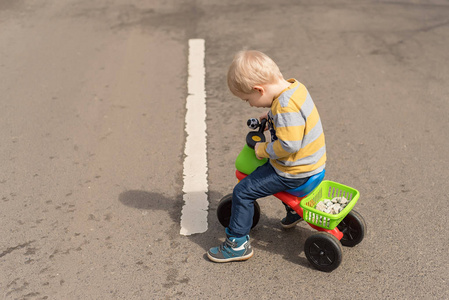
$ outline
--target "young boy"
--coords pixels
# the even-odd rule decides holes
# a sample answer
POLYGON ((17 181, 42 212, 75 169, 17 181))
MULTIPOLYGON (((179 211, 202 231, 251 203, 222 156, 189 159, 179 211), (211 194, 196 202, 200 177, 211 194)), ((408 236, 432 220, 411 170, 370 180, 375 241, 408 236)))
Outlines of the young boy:
MULTIPOLYGON (((305 87, 295 79, 285 80, 276 63, 264 54, 258 51, 242 51, 237 53, 229 69, 227 77, 229 90, 236 96, 254 107, 266 107, 271 109, 260 118, 267 118, 272 137, 271 142, 257 143, 255 147, 256 158, 269 158, 269 162, 258 168, 252 173, 237 184, 233 190, 231 218, 229 226, 225 230, 227 238, 222 245, 210 249, 207 253, 209 259, 215 262, 224 262, 246 260, 253 256, 253 250, 250 244, 249 232, 251 228, 255 200, 282 191, 298 187, 307 181, 309 177, 324 170, 326 158, 325 140, 319 115, 313 101, 305 87)), ((287 216, 280 222, 284 228, 294 227, 302 218, 288 207, 287 216)))

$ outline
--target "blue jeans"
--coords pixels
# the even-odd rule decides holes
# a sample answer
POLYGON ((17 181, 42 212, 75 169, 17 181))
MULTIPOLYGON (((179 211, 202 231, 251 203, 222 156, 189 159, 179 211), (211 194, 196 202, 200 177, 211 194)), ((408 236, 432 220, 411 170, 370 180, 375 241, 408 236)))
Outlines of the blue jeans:
POLYGON ((253 172, 242 180, 234 187, 232 199, 232 206, 230 223, 228 227, 229 234, 234 237, 241 237, 247 235, 251 229, 254 212, 254 201, 260 198, 275 194, 279 192, 298 187, 306 182, 309 178, 292 179, 279 176, 269 162, 259 167, 253 172))

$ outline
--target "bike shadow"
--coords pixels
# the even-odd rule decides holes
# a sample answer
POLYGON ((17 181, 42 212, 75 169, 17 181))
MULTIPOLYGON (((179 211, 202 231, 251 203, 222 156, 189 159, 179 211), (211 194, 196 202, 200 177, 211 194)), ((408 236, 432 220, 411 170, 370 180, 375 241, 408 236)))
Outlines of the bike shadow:
MULTIPOLYGON (((203 259, 209 261, 205 253, 212 247, 221 244, 225 238, 224 227, 219 223, 216 212, 219 200, 225 195, 212 191, 208 192, 209 201, 208 226, 207 232, 185 236, 179 234, 180 230, 180 223, 182 207, 184 204, 182 193, 173 198, 169 198, 160 193, 141 190, 128 190, 121 193, 118 198, 121 203, 126 206, 142 210, 157 211, 166 211, 172 221, 173 226, 170 226, 165 233, 170 240, 188 239, 204 249, 203 259)), ((262 210, 258 225, 253 228, 250 233, 252 245, 256 251, 263 251, 282 256, 286 260, 305 267, 311 268, 304 253, 304 245, 305 241, 313 232, 304 221, 300 223, 295 227, 290 229, 283 229, 279 223, 280 219, 270 218, 263 214, 262 210)), ((261 201, 277 201, 279 200, 263 199, 261 201)))

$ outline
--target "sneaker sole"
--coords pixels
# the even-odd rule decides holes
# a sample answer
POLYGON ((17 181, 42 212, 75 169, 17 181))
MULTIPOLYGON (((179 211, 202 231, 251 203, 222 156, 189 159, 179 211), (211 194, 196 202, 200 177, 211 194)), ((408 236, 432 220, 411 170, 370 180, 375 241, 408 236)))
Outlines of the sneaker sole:
POLYGON ((281 221, 281 226, 285 229, 287 229, 295 227, 298 223, 302 221, 303 220, 302 218, 292 223, 287 225, 282 223, 281 221))
POLYGON ((247 255, 238 257, 223 259, 216 258, 210 255, 208 251, 207 254, 207 255, 210 260, 214 262, 221 263, 231 262, 236 261, 243 261, 247 260, 253 256, 254 255, 254 251, 250 251, 252 252, 248 254, 247 255))

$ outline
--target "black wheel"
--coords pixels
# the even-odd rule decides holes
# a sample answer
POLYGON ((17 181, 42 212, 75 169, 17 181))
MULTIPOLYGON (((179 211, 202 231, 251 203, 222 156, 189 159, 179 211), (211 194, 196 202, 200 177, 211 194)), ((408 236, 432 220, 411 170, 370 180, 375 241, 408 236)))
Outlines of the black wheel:
POLYGON ((343 237, 340 241, 343 246, 352 247, 360 243, 363 239, 365 234, 366 228, 366 224, 363 218, 360 214, 353 210, 348 213, 348 214, 336 227, 343 233, 343 237))
MULTIPOLYGON (((217 215, 218 219, 222 226, 227 227, 228 227, 230 221, 232 205, 232 194, 228 194, 221 199, 217 208, 217 215)), ((255 227, 259 221, 260 217, 260 207, 256 200, 254 203, 254 213, 252 226, 251 228, 255 227)))
POLYGON ((321 271, 330 272, 337 268, 342 261, 342 247, 340 243, 337 238, 330 234, 326 232, 320 232, 311 236, 306 240, 304 248, 305 254, 309 262, 317 269, 321 271))

